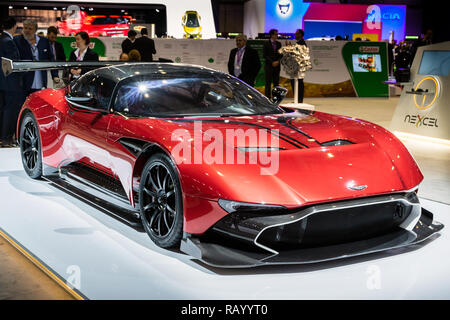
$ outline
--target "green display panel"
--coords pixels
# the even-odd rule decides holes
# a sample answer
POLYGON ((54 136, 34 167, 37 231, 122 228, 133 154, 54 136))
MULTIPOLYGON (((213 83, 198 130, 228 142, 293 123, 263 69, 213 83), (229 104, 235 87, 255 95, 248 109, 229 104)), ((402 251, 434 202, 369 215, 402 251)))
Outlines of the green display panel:
POLYGON ((388 80, 388 72, 387 43, 383 42, 361 42, 349 42, 345 44, 342 50, 342 54, 346 65, 352 80, 352 82, 358 97, 389 97, 389 87, 383 82, 388 80))

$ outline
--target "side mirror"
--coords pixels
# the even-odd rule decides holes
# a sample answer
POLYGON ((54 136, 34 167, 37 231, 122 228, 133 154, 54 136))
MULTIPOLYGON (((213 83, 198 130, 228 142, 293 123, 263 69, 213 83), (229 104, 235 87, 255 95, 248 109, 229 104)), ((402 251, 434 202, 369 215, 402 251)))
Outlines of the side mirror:
POLYGON ((287 94, 288 90, 285 88, 279 86, 272 88, 272 99, 273 103, 278 104, 276 105, 280 104, 287 94))
POLYGON ((66 94, 65 97, 66 101, 71 104, 78 108, 95 112, 102 114, 106 114, 109 112, 106 110, 97 108, 95 106, 97 102, 95 98, 91 97, 79 97, 71 96, 70 94, 66 94))
POLYGON ((66 100, 70 103, 78 104, 82 104, 84 106, 89 106, 94 104, 95 100, 93 97, 75 97, 70 95, 66 95, 66 100))

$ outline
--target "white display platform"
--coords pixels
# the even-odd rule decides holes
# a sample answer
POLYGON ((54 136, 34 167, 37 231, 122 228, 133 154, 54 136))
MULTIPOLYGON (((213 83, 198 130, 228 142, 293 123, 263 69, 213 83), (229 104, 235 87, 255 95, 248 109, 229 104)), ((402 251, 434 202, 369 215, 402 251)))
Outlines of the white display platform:
POLYGON ((450 254, 450 206, 422 199, 423 206, 435 214, 435 219, 446 225, 439 236, 434 237, 423 244, 388 252, 324 263, 307 265, 271 266, 247 269, 217 269, 198 264, 188 256, 178 252, 165 250, 156 247, 145 234, 137 231, 51 186, 46 181, 36 181, 28 178, 22 168, 18 149, 0 149, 0 227, 62 277, 80 285, 79 290, 89 299, 450 299, 450 254))

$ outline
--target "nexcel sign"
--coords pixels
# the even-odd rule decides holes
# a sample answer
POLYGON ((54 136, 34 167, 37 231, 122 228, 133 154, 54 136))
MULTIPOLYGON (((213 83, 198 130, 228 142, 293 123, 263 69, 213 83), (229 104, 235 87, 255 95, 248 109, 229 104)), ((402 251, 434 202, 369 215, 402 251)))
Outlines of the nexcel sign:
POLYGON ((408 123, 413 124, 417 127, 423 126, 432 127, 438 127, 437 121, 438 119, 437 118, 427 117, 423 114, 422 116, 418 114, 419 115, 406 115, 404 119, 404 122, 408 123))

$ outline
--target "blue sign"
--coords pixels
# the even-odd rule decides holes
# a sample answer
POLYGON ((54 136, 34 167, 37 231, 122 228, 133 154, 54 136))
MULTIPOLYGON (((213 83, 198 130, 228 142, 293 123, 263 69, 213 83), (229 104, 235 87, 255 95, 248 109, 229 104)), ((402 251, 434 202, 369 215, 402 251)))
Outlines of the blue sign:
POLYGON ((303 27, 303 17, 311 4, 307 3, 303 3, 303 0, 265 0, 265 32, 268 33, 272 29, 277 29, 281 33, 295 33, 296 30, 303 27))

